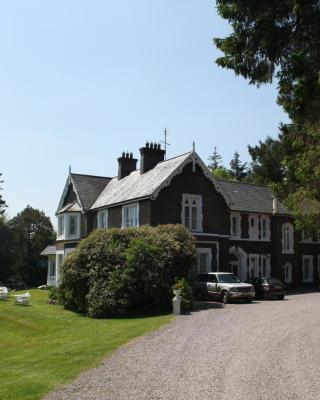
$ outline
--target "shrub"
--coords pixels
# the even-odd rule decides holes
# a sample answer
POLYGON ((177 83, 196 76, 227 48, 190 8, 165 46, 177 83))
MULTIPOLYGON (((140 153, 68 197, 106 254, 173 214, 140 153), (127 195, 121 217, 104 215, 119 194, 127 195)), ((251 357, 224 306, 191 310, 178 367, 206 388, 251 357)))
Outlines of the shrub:
POLYGON ((189 232, 180 225, 166 225, 165 226, 118 229, 98 229, 80 243, 76 250, 66 258, 61 271, 61 283, 59 287, 59 298, 65 307, 95 317, 102 317, 108 315, 122 315, 128 313, 158 311, 171 307, 172 293, 171 289, 175 276, 187 278, 188 272, 195 262, 196 258, 194 240, 189 232))

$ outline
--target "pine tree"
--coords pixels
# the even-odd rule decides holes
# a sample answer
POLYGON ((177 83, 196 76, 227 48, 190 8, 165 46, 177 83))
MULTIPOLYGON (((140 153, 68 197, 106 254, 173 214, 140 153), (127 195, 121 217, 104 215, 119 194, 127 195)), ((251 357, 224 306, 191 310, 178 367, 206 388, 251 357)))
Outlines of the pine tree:
POLYGON ((208 166, 208 168, 212 171, 216 170, 217 168, 221 166, 221 162, 222 158, 220 154, 218 153, 217 148, 215 145, 213 154, 208 159, 210 163, 208 166))
POLYGON ((242 163, 240 160, 240 156, 238 152, 239 151, 236 151, 231 161, 230 162, 230 172, 233 177, 238 181, 242 181, 247 175, 247 163, 242 163))

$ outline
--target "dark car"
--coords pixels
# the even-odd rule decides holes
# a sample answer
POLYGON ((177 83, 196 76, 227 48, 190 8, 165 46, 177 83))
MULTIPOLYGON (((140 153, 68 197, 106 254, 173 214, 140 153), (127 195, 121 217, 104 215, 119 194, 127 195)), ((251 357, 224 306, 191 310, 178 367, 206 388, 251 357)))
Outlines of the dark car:
POLYGON ((271 298, 277 298, 280 300, 284 299, 284 298, 287 293, 287 288, 285 284, 278 278, 271 277, 269 278, 255 278, 244 281, 253 285, 256 293, 256 298, 268 299, 271 298))

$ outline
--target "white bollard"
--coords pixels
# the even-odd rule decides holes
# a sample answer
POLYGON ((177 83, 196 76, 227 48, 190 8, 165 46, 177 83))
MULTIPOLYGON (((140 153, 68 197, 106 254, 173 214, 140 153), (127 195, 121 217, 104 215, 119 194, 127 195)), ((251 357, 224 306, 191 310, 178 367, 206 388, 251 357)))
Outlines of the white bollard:
POLYGON ((173 305, 173 311, 174 315, 180 315, 181 313, 181 300, 180 293, 181 295, 181 290, 178 289, 173 291, 175 296, 172 301, 173 305))

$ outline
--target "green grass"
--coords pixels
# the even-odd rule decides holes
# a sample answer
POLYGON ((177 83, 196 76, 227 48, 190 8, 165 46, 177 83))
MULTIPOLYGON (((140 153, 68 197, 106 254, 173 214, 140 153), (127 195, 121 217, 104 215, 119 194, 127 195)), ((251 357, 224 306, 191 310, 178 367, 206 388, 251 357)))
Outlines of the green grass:
POLYGON ((169 315, 139 318, 115 319, 103 319, 97 320, 81 316, 65 310, 60 306, 47 304, 48 291, 31 290, 30 306, 15 305, 13 297, 6 301, 0 301, 0 400, 34 400, 39 399, 52 389, 72 379, 82 371, 99 364, 102 359, 120 346, 137 337, 158 328, 171 321, 173 317, 169 315))

